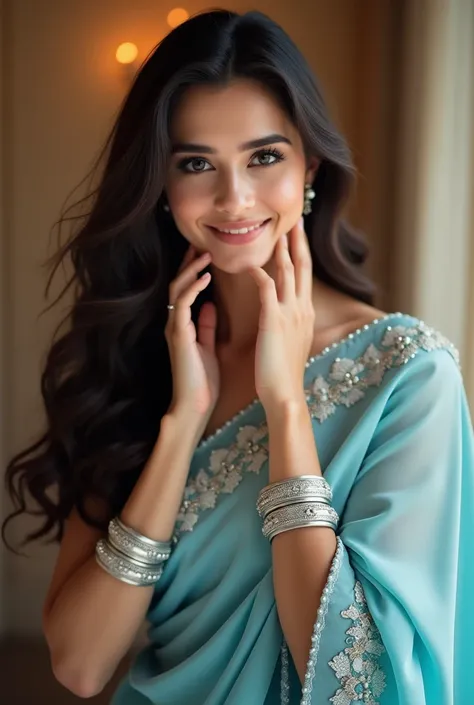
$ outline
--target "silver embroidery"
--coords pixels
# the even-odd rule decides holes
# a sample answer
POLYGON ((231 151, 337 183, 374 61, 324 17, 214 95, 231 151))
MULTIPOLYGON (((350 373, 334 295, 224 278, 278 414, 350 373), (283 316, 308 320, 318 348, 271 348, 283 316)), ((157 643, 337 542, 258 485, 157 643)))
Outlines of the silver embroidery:
POLYGON ((362 702, 368 705, 379 705, 377 700, 386 687, 384 674, 379 666, 378 659, 381 654, 385 652, 379 632, 369 612, 361 583, 356 581, 354 589, 355 601, 348 609, 341 612, 342 617, 352 620, 353 625, 346 630, 348 647, 335 656, 329 664, 342 686, 329 700, 336 705, 350 705, 356 702, 362 702))
MULTIPOLYGON (((371 343, 362 355, 355 360, 336 358, 326 378, 319 376, 305 389, 310 415, 321 423, 334 414, 338 406, 350 407, 363 398, 368 388, 380 385, 387 370, 405 364, 421 350, 429 351, 446 348, 459 365, 459 355, 449 340, 422 322, 418 322, 415 327, 397 326, 387 326, 379 348, 371 343)), ((245 472, 259 473, 268 457, 268 428, 266 422, 257 426, 247 425, 240 428, 235 440, 229 446, 213 450, 210 455, 208 469, 201 468, 195 478, 190 478, 185 489, 183 501, 175 524, 174 543, 178 541, 181 534, 192 531, 202 511, 215 507, 219 495, 233 492, 242 480, 245 472)), ((318 355, 314 360, 322 358, 318 355)))
MULTIPOLYGON (((369 705, 379 705, 373 697, 379 697, 385 688, 385 677, 377 662, 378 657, 385 652, 379 632, 369 612, 361 583, 357 580, 354 587, 355 602, 346 610, 341 611, 341 617, 353 620, 353 625, 346 630, 348 647, 338 654, 328 663, 343 686, 330 700, 335 705, 350 705, 356 702, 363 702, 369 705)), ((302 699, 300 705, 310 705, 321 639, 332 595, 340 572, 344 550, 342 540, 337 537, 337 548, 322 595, 312 636, 309 655, 302 692, 302 699)), ((290 705, 289 683, 289 657, 287 643, 283 638, 281 669, 281 705, 290 705)))
POLYGON ((228 447, 214 450, 210 456, 208 470, 200 469, 195 478, 189 480, 184 492, 184 498, 177 517, 174 536, 176 541, 179 533, 192 531, 201 511, 215 506, 218 496, 225 493, 231 494, 243 479, 243 472, 253 472, 258 474, 268 457, 268 451, 265 442, 268 437, 268 426, 264 423, 257 427, 248 425, 241 428, 237 434, 235 442, 228 447))
POLYGON ((290 698, 289 675, 289 659, 288 648, 285 639, 283 639, 281 650, 281 678, 280 685, 281 701, 281 705, 290 705, 290 698))
POLYGON ((368 388, 380 385, 387 370, 405 364, 421 350, 429 351, 441 348, 447 348, 459 366, 459 355, 453 345, 442 335, 420 322, 416 327, 388 326, 379 348, 372 344, 368 346, 364 354, 355 360, 336 358, 326 379, 319 375, 310 386, 308 401, 312 417, 322 422, 335 413, 337 406, 342 405, 348 408, 363 398, 368 388))
POLYGON ((337 549, 331 566, 326 584, 323 590, 311 641, 311 646, 302 691, 302 696, 301 705, 310 705, 315 673, 319 652, 321 636, 325 626, 325 622, 334 588, 338 579, 343 557, 344 547, 342 541, 338 536, 337 541, 337 549))

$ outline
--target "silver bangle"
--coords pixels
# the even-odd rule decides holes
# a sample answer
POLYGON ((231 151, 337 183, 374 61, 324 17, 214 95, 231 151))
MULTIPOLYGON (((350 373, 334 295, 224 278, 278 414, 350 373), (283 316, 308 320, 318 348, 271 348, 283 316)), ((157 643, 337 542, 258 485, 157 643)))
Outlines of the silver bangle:
POLYGON ((286 499, 276 497, 271 501, 269 501, 261 511, 260 515, 264 521, 269 514, 277 509, 307 502, 322 503, 330 506, 330 500, 327 495, 322 496, 322 495, 308 492, 299 494, 286 499))
POLYGON ((261 517, 265 517, 269 512, 278 507, 297 502, 308 501, 311 499, 316 498, 320 501, 330 504, 332 500, 332 492, 331 488, 325 479, 321 476, 307 475, 286 479, 285 480, 273 482, 262 489, 257 500, 257 510, 261 517))
POLYGON ((108 535, 109 543, 119 551, 130 558, 146 564, 153 565, 159 564, 165 561, 170 557, 171 551, 171 542, 158 542, 143 536, 134 530, 128 527, 117 517, 116 517, 109 522, 108 535))
POLYGON ((339 521, 339 517, 336 511, 329 505, 317 502, 307 502, 296 505, 286 506, 280 509, 273 511, 265 520, 263 524, 262 531, 263 535, 271 541, 277 534, 298 528, 303 528, 307 526, 328 526, 336 530, 339 521))
POLYGON ((336 527, 332 522, 316 520, 315 521, 307 522, 297 523, 283 527, 269 534, 268 539, 271 544, 273 539, 278 535, 285 532, 302 528, 319 527, 323 527, 332 529, 335 533, 336 527))
POLYGON ((110 574, 114 577, 123 582, 136 586, 145 586, 155 584, 160 578, 163 571, 163 565, 156 566, 153 570, 150 566, 128 558, 112 547, 106 539, 100 539, 96 545, 95 556, 98 564, 110 574))

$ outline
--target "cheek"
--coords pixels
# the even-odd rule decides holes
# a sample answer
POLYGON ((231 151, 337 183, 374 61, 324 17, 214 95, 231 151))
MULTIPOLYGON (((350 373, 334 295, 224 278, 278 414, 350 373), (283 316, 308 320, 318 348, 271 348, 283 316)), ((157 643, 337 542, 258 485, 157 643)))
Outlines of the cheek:
POLYGON ((209 209, 209 195, 208 190, 202 188, 202 179, 200 184, 198 183, 199 179, 189 179, 183 178, 167 184, 167 197, 176 225, 182 234, 193 244, 199 246, 199 235, 196 233, 195 224, 209 209))
POLYGON ((187 219, 191 215, 200 210, 200 205, 203 200, 203 189, 199 187, 198 179, 192 179, 180 178, 169 185, 167 190, 169 203, 174 214, 179 217, 187 219))
POLYGON ((268 191, 271 202, 267 199, 267 203, 274 212, 278 214, 278 224, 275 233, 276 239, 292 228, 302 214, 304 201, 304 171, 293 169, 280 174, 278 178, 274 180, 272 186, 268 191))
POLYGON ((272 181, 272 183, 267 185, 268 190, 267 192, 271 200, 272 205, 275 211, 280 214, 292 213, 295 209, 297 210, 303 205, 304 191, 304 182, 303 184, 304 175, 298 170, 293 170, 282 171, 272 181))

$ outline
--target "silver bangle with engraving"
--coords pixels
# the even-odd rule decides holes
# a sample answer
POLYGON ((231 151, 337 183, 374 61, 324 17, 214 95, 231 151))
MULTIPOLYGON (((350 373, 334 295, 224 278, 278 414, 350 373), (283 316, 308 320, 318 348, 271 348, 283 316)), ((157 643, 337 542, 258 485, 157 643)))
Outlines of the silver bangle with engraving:
POLYGON ((326 480, 320 476, 306 475, 274 482, 261 489, 257 502, 257 511, 263 519, 271 511, 277 508, 290 504, 312 500, 316 500, 330 504, 332 500, 332 491, 326 480))
POLYGON ((159 564, 165 561, 170 557, 171 551, 171 542, 159 542, 142 535, 124 524, 117 516, 109 522, 108 533, 109 543, 115 548, 126 556, 134 560, 138 560, 142 563, 153 565, 159 564))
POLYGON ((273 511, 264 521, 262 529, 263 535, 271 541, 274 537, 280 533, 294 529, 315 526, 323 526, 331 528, 335 531, 339 521, 339 517, 336 511, 328 504, 317 502, 305 502, 300 504, 287 506, 273 511))
POLYGON ((114 577, 123 582, 136 586, 144 586, 151 585, 158 582, 163 572, 163 564, 152 567, 148 564, 144 564, 126 557, 117 550, 105 539, 99 539, 96 545, 95 555, 97 563, 105 570, 114 577))

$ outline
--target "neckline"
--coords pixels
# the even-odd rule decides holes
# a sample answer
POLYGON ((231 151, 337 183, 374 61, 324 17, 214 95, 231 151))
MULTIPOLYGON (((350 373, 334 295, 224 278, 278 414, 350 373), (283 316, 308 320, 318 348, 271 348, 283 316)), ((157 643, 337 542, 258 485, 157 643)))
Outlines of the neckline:
MULTIPOLYGON (((315 362, 324 358, 331 352, 342 346, 348 342, 359 336, 364 332, 370 330, 378 324, 397 317, 410 317, 402 312, 396 312, 394 313, 389 313, 384 316, 376 318, 361 327, 356 329, 350 333, 326 347, 319 353, 309 358, 306 363, 305 368, 305 374, 310 366, 315 362)), ((199 442, 195 450, 196 452, 204 449, 210 444, 226 430, 233 425, 243 416, 256 407, 260 405, 260 400, 257 396, 255 399, 225 422, 209 436, 199 442)))

